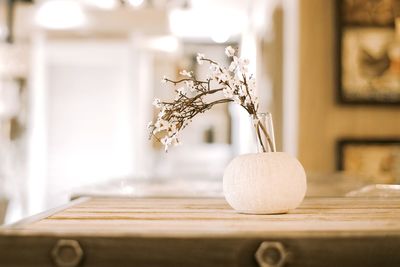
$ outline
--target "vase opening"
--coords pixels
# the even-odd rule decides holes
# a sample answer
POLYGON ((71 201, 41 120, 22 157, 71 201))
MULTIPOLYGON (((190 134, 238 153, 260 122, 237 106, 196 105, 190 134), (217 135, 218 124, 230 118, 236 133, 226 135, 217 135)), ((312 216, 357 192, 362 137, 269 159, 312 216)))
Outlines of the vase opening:
POLYGON ((270 152, 276 152, 276 146, 275 142, 274 133, 273 122, 271 113, 267 112, 268 113, 258 113, 251 116, 255 132, 257 146, 257 150, 259 153, 270 152))

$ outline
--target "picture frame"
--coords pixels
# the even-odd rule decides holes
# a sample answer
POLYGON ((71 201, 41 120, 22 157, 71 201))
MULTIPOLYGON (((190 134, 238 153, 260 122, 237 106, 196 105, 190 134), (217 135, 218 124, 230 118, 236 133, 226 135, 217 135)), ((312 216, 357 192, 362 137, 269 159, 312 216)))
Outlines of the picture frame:
POLYGON ((400 106, 400 55, 396 52, 400 50, 400 0, 337 0, 336 5, 337 60, 336 64, 337 80, 337 99, 339 104, 357 105, 383 105, 400 106))
POLYGON ((378 183, 400 183, 400 138, 372 138, 366 139, 348 138, 346 139, 341 139, 337 141, 337 156, 336 169, 339 171, 349 172, 354 174, 358 174, 371 182, 378 183))

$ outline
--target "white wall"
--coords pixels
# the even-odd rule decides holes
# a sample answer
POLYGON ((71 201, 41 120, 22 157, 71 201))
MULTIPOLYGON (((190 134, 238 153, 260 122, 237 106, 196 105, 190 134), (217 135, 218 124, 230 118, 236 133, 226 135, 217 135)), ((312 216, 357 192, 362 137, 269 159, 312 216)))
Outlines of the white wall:
POLYGON ((35 43, 33 52, 40 54, 34 59, 33 66, 44 66, 41 72, 37 71, 33 78, 31 99, 33 108, 31 123, 30 157, 29 184, 31 213, 67 201, 72 188, 84 185, 100 183, 113 178, 132 176, 135 171, 135 142, 138 136, 135 126, 139 117, 135 115, 138 102, 135 91, 138 85, 137 76, 133 75, 136 70, 135 58, 129 41, 47 41, 43 39, 35 43))

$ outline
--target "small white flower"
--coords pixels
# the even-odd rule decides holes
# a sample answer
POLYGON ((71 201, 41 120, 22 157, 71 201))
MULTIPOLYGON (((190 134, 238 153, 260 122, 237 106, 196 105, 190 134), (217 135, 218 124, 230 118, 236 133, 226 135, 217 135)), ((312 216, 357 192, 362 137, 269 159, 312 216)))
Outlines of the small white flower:
POLYGON ((172 124, 172 122, 169 127, 168 131, 170 135, 175 135, 177 133, 177 129, 176 124, 172 124))
POLYGON ((162 106, 161 110, 159 111, 158 116, 159 119, 163 117, 165 115, 167 108, 166 106, 162 106))
POLYGON ((156 132, 160 132, 161 131, 166 130, 170 127, 170 123, 167 121, 161 118, 159 118, 154 125, 156 130, 156 132))
POLYGON ((166 137, 161 138, 161 140, 160 140, 163 145, 164 143, 164 145, 169 143, 170 141, 168 136, 164 136, 166 137))
POLYGON ((248 82, 248 86, 250 90, 254 90, 256 86, 256 82, 254 77, 253 77, 249 79, 248 82))
POLYGON ((230 76, 226 73, 222 73, 219 77, 219 79, 223 82, 225 82, 229 80, 230 76))
POLYGON ((198 53, 197 56, 197 58, 196 58, 199 65, 202 65, 204 62, 205 55, 201 53, 198 53))
POLYGON ((247 59, 240 59, 238 65, 241 73, 247 73, 248 71, 249 60, 247 59))
POLYGON ((167 79, 169 79, 164 75, 162 79, 161 78, 161 83, 167 83, 167 79))
POLYGON ((176 133, 173 133, 164 137, 160 140, 161 142, 164 146, 165 152, 169 152, 168 151, 169 146, 175 145, 173 146, 179 145, 180 141, 179 143, 178 136, 178 132, 174 132, 176 133))
POLYGON ((232 99, 234 96, 234 92, 230 87, 226 87, 223 89, 223 93, 226 98, 232 99))
POLYGON ((157 108, 161 108, 162 104, 160 99, 157 98, 155 99, 154 100, 152 103, 154 107, 155 106, 157 108))
POLYGON ((186 87, 181 87, 177 89, 177 93, 180 95, 186 95, 188 91, 188 88, 186 87))
POLYGON ((239 59, 235 56, 233 56, 233 60, 230 65, 229 67, 229 71, 234 72, 238 66, 239 64, 239 59))
POLYGON ((210 70, 214 72, 219 71, 219 67, 215 64, 211 64, 209 68, 210 70))
POLYGON ((234 89, 235 89, 241 86, 241 84, 240 79, 239 81, 236 77, 232 77, 232 75, 228 82, 230 87, 234 89))
POLYGON ((244 89, 241 85, 238 89, 238 92, 239 96, 243 96, 247 94, 246 93, 245 87, 244 89))
POLYGON ((186 87, 190 90, 193 86, 194 88, 194 82, 190 80, 191 81, 185 81, 184 83, 186 87))
POLYGON ((220 67, 219 66, 215 64, 211 64, 209 68, 212 72, 211 77, 212 79, 216 79, 221 73, 220 67))
POLYGON ((192 73, 185 70, 182 70, 179 74, 183 76, 192 77, 192 73))
POLYGON ((255 95, 255 90, 253 88, 249 87, 248 88, 248 89, 250 96, 254 97, 255 95))
POLYGON ((165 153, 166 152, 168 152, 168 147, 171 143, 171 138, 170 138, 167 136, 164 137, 160 140, 161 142, 164 146, 165 153))
POLYGON ((231 47, 233 46, 229 46, 225 48, 225 54, 229 57, 233 57, 235 53, 235 49, 233 48, 231 47))

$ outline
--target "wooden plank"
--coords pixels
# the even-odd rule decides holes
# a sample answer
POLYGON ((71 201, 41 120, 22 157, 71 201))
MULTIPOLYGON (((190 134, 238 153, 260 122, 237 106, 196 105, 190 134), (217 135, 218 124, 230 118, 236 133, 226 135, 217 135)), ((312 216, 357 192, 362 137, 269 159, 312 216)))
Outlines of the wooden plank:
MULTIPOLYGON (((84 202, 89 201, 89 198, 83 197, 82 198, 74 200, 66 204, 40 213, 21 220, 13 224, 4 226, 4 228, 12 228, 21 227, 21 226, 30 224, 44 219, 54 214, 62 211, 69 208, 84 202)), ((0 229, 1 231, 1 226, 0 229)))
POLYGON ((143 199, 97 198, 79 202, 66 209, 56 212, 49 213, 40 220, 15 226, 4 233, 9 234, 75 235, 124 236, 194 237, 205 236, 209 237, 274 236, 287 237, 294 236, 357 236, 368 235, 381 236, 389 233, 393 235, 400 235, 400 199, 396 198, 381 199, 377 198, 312 198, 306 199, 299 208, 286 214, 270 215, 250 215, 235 213, 223 199, 217 198, 180 198, 176 199, 150 198, 143 199))
POLYGON ((306 199, 299 208, 286 214, 270 215, 253 215, 241 214, 234 212, 223 199, 199 199, 193 198, 181 199, 106 199, 82 199, 67 206, 31 218, 13 226, 0 230, 0 266, 14 267, 27 266, 54 267, 51 251, 60 239, 71 239, 79 242, 84 254, 83 260, 80 266, 91 267, 119 266, 154 267, 202 266, 213 267, 222 266, 243 267, 258 266, 254 256, 262 241, 280 242, 287 252, 287 261, 285 266, 330 267, 338 266, 345 267, 361 266, 366 267, 400 267, 400 198, 379 199, 357 198, 316 198, 306 199))

